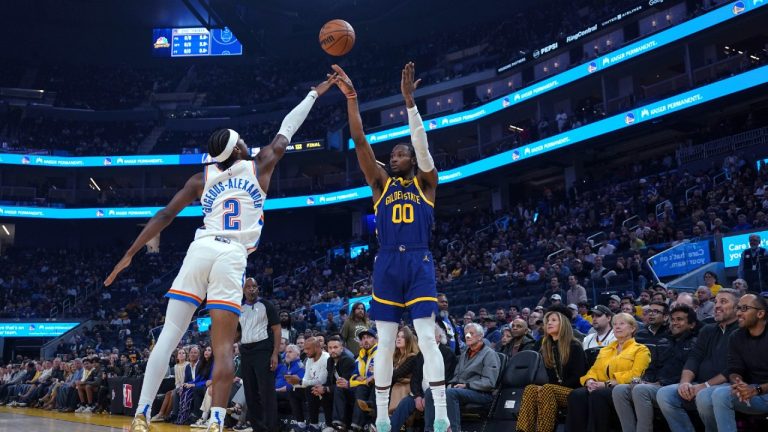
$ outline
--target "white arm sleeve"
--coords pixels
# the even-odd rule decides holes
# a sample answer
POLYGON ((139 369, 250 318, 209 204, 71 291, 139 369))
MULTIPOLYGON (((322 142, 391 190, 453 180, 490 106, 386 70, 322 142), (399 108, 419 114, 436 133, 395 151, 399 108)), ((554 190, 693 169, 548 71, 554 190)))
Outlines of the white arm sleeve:
POLYGON ((278 134, 286 137, 290 143, 292 137, 305 120, 314 103, 318 96, 317 92, 315 90, 311 90, 303 100, 291 111, 285 117, 278 132, 278 134))
POLYGON ((419 169, 424 172, 430 172, 435 168, 433 159, 429 151, 426 132, 423 125, 423 122, 416 106, 412 108, 407 108, 411 140, 415 151, 419 169))

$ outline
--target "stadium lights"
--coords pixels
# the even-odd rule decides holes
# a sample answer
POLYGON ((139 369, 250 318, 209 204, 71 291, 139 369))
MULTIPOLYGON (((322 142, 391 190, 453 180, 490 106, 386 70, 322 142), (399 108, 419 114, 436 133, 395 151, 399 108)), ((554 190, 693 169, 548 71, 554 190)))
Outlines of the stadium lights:
POLYGON ((4 231, 6 234, 6 235, 10 236, 10 232, 9 231, 5 225, 2 225, 2 227, 4 231))
POLYGON ((89 179, 90 181, 97 191, 101 191, 100 187, 99 186, 92 177, 89 177, 89 179))

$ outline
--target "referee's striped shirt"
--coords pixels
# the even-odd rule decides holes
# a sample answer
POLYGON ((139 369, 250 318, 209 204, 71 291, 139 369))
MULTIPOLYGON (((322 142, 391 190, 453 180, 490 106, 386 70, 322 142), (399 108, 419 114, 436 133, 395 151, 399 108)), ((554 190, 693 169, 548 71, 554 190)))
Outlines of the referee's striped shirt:
POLYGON ((269 350, 273 350, 274 346, 274 338, 271 326, 280 324, 278 312, 274 305, 270 301, 260 298, 253 303, 244 302, 242 306, 242 311, 239 320, 242 331, 241 344, 252 344, 249 349, 269 350))

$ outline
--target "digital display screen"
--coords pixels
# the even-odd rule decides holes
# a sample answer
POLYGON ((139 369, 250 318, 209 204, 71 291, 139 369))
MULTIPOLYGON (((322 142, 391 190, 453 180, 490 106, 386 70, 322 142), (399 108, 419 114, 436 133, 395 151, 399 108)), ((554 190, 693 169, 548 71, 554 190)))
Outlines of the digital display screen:
POLYGON ((60 336, 79 325, 81 323, 75 322, 15 322, 11 323, 5 322, 0 322, 0 338, 5 337, 56 337, 60 336))
POLYGON ((369 245, 360 245, 358 246, 354 246, 350 247, 350 258, 353 259, 369 249, 369 245))
POLYGON ((658 277, 674 276, 687 273, 711 262, 710 254, 709 241, 701 241, 685 243, 662 252, 651 258, 650 263, 658 277))
POLYGON ((742 252, 750 247, 749 242, 749 236, 755 234, 759 235, 761 240, 760 247, 764 248, 768 247, 768 231, 764 231, 760 232, 752 232, 743 234, 728 236, 724 236, 721 241, 722 243, 722 250, 724 261, 724 265, 726 268, 737 267, 741 260, 742 252))
POLYGON ((368 296, 364 296, 352 298, 349 299, 348 309, 350 316, 352 313, 352 308, 354 304, 359 302, 363 304, 366 310, 369 310, 370 306, 370 302, 372 301, 372 297, 373 296, 369 295, 368 296))
POLYGON ((286 147, 286 153, 295 153, 325 149, 325 140, 314 140, 312 141, 305 141, 301 142, 291 143, 286 147))
POLYGON ((243 46, 228 28, 218 29, 208 29, 204 27, 194 28, 161 28, 153 30, 153 57, 187 57, 243 55, 243 46))
POLYGON ((203 333, 208 331, 211 325, 211 317, 203 317, 201 318, 197 318, 196 322, 198 327, 199 332, 203 333))

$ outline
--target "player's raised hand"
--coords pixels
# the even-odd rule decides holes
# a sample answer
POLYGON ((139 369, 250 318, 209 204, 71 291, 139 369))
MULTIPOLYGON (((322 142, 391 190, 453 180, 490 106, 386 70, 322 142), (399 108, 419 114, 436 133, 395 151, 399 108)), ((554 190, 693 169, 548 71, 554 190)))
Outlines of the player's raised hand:
POLYGON ((322 96, 329 88, 335 84, 335 80, 338 74, 334 73, 333 74, 329 74, 327 79, 316 86, 312 87, 312 90, 315 90, 318 94, 318 96, 322 96))
MULTIPOLYGON (((421 82, 421 79, 415 80, 414 82, 415 74, 415 66, 413 62, 408 62, 404 67, 401 73, 401 92, 407 103, 409 102, 413 102, 414 96, 413 96, 415 91, 421 82)), ((410 103, 407 105, 411 106, 414 104, 410 103)))
POLYGON ((332 68, 334 71, 336 76, 333 81, 340 89, 345 96, 349 99, 356 97, 356 92, 353 84, 351 80, 348 76, 340 66, 333 64, 332 68))
POLYGON ((115 266, 112 271, 104 281, 104 286, 110 286, 121 272, 131 264, 132 260, 132 256, 126 254, 115 266))

